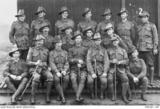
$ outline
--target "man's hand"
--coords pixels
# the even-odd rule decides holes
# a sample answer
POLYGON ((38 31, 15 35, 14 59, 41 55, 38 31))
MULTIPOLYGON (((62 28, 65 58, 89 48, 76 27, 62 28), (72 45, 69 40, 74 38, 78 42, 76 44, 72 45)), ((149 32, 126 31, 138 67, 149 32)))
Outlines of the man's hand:
POLYGON ((82 66, 81 64, 77 64, 77 65, 80 69, 82 66))
POLYGON ((22 78, 22 76, 18 76, 17 75, 16 80, 21 80, 22 78))
POLYGON ((84 63, 83 60, 78 60, 79 65, 80 64, 83 64, 84 63))
POLYGON ((58 72, 55 74, 59 77, 61 77, 63 75, 59 72, 58 72))
POLYGON ((65 77, 66 74, 66 71, 62 71, 62 73, 65 77))
POLYGON ((11 78, 15 80, 16 80, 17 77, 14 75, 10 75, 11 78))
POLYGON ((39 60, 34 64, 37 66, 42 66, 42 62, 43 61, 39 60))
POLYGON ((115 64, 119 63, 118 62, 118 60, 117 59, 113 59, 112 63, 115 64))
POLYGON ((154 49, 153 52, 154 55, 158 54, 158 50, 156 49, 154 49))
POLYGON ((105 73, 104 73, 100 76, 105 77, 108 75, 105 73))
POLYGON ((133 80, 136 84, 139 80, 137 77, 134 77, 133 80))
POLYGON ((92 78, 94 79, 98 77, 97 76, 96 74, 92 74, 92 78))

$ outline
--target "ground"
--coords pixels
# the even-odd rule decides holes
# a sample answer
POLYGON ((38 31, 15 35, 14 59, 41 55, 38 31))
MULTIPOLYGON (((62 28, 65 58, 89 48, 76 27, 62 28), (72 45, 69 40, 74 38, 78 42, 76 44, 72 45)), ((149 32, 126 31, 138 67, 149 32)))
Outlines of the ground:
MULTIPOLYGON (((85 99, 83 104, 76 104, 74 100, 76 98, 74 98, 75 96, 73 95, 71 96, 66 96, 67 101, 66 105, 125 105, 123 101, 122 101, 120 97, 118 99, 116 102, 116 103, 111 101, 109 98, 105 98, 104 100, 97 99, 93 100, 89 98, 85 95, 83 96, 85 99)), ((139 95, 136 96, 136 98, 134 97, 132 102, 129 102, 131 103, 127 105, 156 105, 160 106, 160 94, 147 94, 146 96, 148 100, 147 102, 141 100, 139 95)), ((8 104, 9 106, 10 102, 10 97, 12 96, 8 95, 0 95, 0 105, 4 105, 8 104)), ((38 96, 37 94, 36 100, 36 104, 39 105, 46 105, 45 100, 45 94, 39 94, 38 96)), ((23 101, 17 103, 20 105, 30 105, 30 95, 25 95, 23 99, 23 101)), ((52 95, 51 97, 52 101, 51 99, 51 104, 47 104, 50 105, 61 105, 61 103, 60 102, 56 100, 56 95, 52 95)))

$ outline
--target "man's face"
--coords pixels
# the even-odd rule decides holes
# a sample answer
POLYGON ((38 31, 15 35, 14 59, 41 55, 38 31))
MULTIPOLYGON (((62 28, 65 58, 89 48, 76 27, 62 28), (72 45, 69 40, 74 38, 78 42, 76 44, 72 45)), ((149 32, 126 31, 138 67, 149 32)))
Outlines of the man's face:
POLYGON ((109 28, 107 31, 108 36, 109 35, 112 35, 114 32, 113 28, 109 28))
POLYGON ((46 26, 43 30, 43 35, 46 36, 49 34, 49 30, 51 30, 47 27, 46 26))
POLYGON ((111 43, 113 43, 113 46, 118 46, 119 42, 119 40, 115 40, 111 43))
POLYGON ((61 14, 62 15, 62 19, 63 17, 64 19, 69 17, 68 16, 68 14, 69 16, 68 11, 66 11, 61 14))
POLYGON ((128 15, 126 12, 122 12, 124 13, 121 13, 120 17, 121 15, 121 19, 126 19, 128 15))
POLYGON ((20 52, 19 51, 15 51, 17 52, 13 53, 13 58, 18 59, 20 55, 20 52))
POLYGON ((38 47, 43 46, 44 42, 44 40, 38 40, 40 41, 36 41, 36 46, 38 47))
POLYGON ((76 37, 75 40, 76 43, 81 43, 82 39, 80 35, 76 37))
POLYGON ((86 36, 90 38, 92 37, 93 33, 91 30, 89 30, 86 32, 86 36))
POLYGON ((101 39, 97 39, 94 41, 96 45, 100 45, 101 41, 101 39))
POLYGON ((62 46, 62 42, 58 42, 58 44, 57 42, 55 48, 58 50, 60 50, 62 46))
POLYGON ((70 28, 69 28, 65 30, 66 35, 67 34, 71 34, 72 33, 72 29, 70 28))
POLYGON ((141 17, 142 24, 143 23, 149 22, 148 21, 148 17, 147 16, 145 17, 141 17))
POLYGON ((133 59, 134 58, 137 58, 139 53, 138 52, 136 49, 132 54, 133 59))
POLYGON ((40 18, 44 17, 46 14, 46 13, 42 11, 42 12, 39 13, 38 16, 40 18))
POLYGON ((86 12, 85 18, 91 18, 92 16, 92 12, 90 10, 87 14, 86 12))
POLYGON ((111 15, 109 14, 105 16, 105 20, 110 20, 111 19, 111 15))
POLYGON ((25 15, 21 15, 23 16, 19 16, 18 19, 19 21, 24 22, 24 21, 26 17, 25 15))

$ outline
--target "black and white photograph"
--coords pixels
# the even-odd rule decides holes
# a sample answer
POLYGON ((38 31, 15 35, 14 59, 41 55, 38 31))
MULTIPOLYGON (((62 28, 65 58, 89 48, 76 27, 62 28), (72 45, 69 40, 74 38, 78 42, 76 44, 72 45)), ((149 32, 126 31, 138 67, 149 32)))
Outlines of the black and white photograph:
POLYGON ((160 24, 160 0, 1 0, 0 7, 0 91, 0 109, 12 108, 16 109, 31 108, 60 108, 59 105, 63 109, 65 108, 75 106, 79 108, 119 108, 135 108, 139 107, 144 108, 160 108, 160 24))

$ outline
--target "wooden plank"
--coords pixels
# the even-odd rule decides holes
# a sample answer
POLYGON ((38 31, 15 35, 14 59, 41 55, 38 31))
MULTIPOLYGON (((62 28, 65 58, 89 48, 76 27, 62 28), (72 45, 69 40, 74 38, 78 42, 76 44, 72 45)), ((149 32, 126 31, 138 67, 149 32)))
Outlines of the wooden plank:
MULTIPOLYGON (((158 0, 157 6, 158 4, 157 9, 158 14, 157 12, 158 20, 157 18, 158 22, 158 26, 157 24, 158 28, 158 34, 160 35, 160 0, 158 0)), ((160 53, 158 55, 158 61, 159 59, 158 64, 158 69, 159 67, 158 71, 158 75, 160 78, 160 53)), ((160 52, 160 43, 159 44, 159 48, 158 46, 160 52)), ((159 43, 160 41, 160 37, 159 38, 159 43)))

